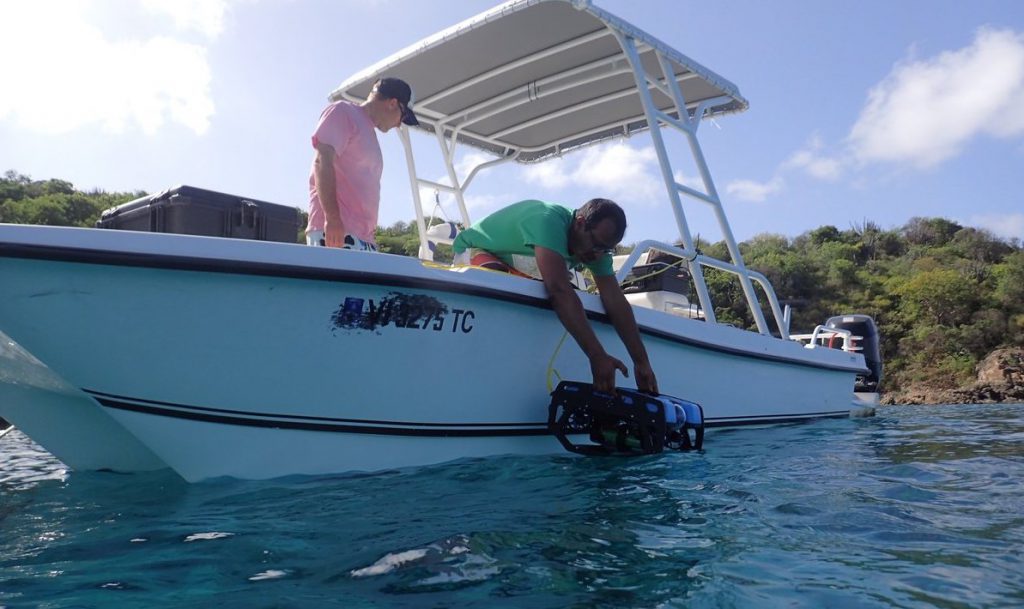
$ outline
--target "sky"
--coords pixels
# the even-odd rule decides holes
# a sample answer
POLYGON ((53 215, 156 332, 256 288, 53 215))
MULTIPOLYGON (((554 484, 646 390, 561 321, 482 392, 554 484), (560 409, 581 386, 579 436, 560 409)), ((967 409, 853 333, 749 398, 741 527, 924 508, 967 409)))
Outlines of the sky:
MULTIPOLYGON (((737 85, 751 108, 704 123, 700 130, 702 147, 736 239, 744 240, 765 232, 792 237, 828 223, 844 230, 872 222, 885 229, 898 228, 914 216, 937 216, 988 230, 1005 239, 1024 239, 1024 2, 1017 0, 919 0, 842 2, 838 0, 595 0, 595 4, 644 30, 737 85)), ((415 42, 494 6, 496 1, 469 0, 0 0, 0 171, 14 170, 36 179, 62 178, 85 190, 157 192, 182 183, 305 208, 312 151, 310 136, 330 91, 348 77, 415 42)), ((478 175, 467 194, 473 219, 518 200, 535 197, 576 207, 591 197, 609 197, 623 204, 630 222, 625 241, 678 238, 649 136, 643 133, 627 140, 587 147, 541 165, 505 165, 478 175)), ((383 226, 415 217, 404 157, 395 132, 379 135, 385 160, 380 221, 383 226)), ((722 236, 708 207, 694 202, 686 207, 692 231, 713 242, 722 236)), ((669 150, 680 161, 675 175, 686 184, 697 176, 680 135, 670 135, 669 150)), ((426 214, 458 218, 452 200, 427 193, 426 214)), ((417 152, 437 150, 425 133, 412 132, 417 152)), ((481 158, 480 153, 462 148, 459 167, 481 158)))

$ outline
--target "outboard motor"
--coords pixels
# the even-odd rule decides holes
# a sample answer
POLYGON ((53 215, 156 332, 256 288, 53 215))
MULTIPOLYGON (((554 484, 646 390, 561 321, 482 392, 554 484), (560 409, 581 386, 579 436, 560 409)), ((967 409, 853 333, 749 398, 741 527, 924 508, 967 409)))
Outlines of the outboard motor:
POLYGON ((876 392, 882 378, 882 361, 880 353, 880 339, 877 326, 871 316, 859 314, 830 317, 825 324, 826 328, 849 330, 853 336, 852 343, 850 350, 861 353, 870 372, 868 375, 858 375, 855 386, 855 392, 876 392))
POLYGON ((662 453, 665 449, 685 451, 703 448, 704 420, 702 407, 695 403, 665 395, 654 396, 631 389, 616 388, 616 396, 596 391, 590 383, 562 381, 551 394, 552 398, 549 408, 548 428, 568 451, 589 455, 633 455, 662 453), (594 444, 574 444, 568 436, 587 434, 594 444))

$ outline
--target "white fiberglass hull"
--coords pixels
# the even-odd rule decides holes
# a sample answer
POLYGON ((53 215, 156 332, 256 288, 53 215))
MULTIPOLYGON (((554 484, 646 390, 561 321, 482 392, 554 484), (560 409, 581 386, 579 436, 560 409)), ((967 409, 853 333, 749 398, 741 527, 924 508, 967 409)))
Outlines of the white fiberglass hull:
MULTIPOLYGON (((189 481, 223 475, 251 478, 389 468, 495 454, 561 451, 559 443, 546 432, 549 383, 561 378, 589 380, 588 363, 570 337, 559 348, 564 332, 539 283, 480 270, 453 271, 427 267, 411 258, 259 242, 110 231, 0 226, 0 328, 66 385, 63 411, 121 426, 114 432, 131 438, 189 481)), ((636 314, 663 392, 702 403, 710 426, 847 415, 860 357, 835 350, 804 349, 801 344, 637 308, 636 314)), ((37 402, 22 395, 15 408, 0 400, 0 414, 15 424, 44 415, 57 426, 68 417, 42 398, 37 402)), ((611 353, 629 361, 596 296, 581 295, 598 335, 611 353)), ((108 440, 89 432, 39 442, 57 455, 67 442, 83 446, 108 440)), ((0 395, 28 386, 15 370, 0 378, 0 395)), ((139 455, 126 454, 122 469, 139 469, 139 455)))

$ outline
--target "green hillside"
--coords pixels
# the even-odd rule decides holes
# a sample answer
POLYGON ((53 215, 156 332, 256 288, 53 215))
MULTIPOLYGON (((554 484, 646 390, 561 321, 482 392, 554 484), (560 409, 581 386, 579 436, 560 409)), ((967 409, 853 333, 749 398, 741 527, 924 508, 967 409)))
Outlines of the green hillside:
MULTIPOLYGON (((982 228, 966 227, 943 218, 913 218, 901 228, 885 230, 870 222, 844 230, 826 225, 791 239, 776 235, 760 235, 739 245, 746 265, 768 276, 780 300, 793 306, 792 332, 809 331, 833 314, 864 313, 874 317, 880 328, 887 390, 905 388, 914 383, 927 383, 936 388, 955 388, 974 381, 977 362, 999 346, 1024 346, 1024 254, 1018 241, 1003 241, 982 228)), ((753 322, 743 302, 738 282, 713 271, 708 278, 717 302, 734 303, 717 311, 720 320, 751 328, 753 322)), ((723 242, 706 247, 705 252, 729 259, 723 242)))

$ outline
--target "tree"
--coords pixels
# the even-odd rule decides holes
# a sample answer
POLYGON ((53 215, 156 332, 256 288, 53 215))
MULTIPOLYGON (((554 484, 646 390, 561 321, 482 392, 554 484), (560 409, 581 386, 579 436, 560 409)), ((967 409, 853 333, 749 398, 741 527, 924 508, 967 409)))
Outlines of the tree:
POLYGON ((979 262, 991 264, 997 263, 1014 250, 1010 245, 997 238, 990 232, 984 229, 979 229, 971 227, 965 227, 956 232, 952 238, 951 247, 962 257, 979 262))
MULTIPOLYGON (((399 221, 387 228, 378 227, 376 234, 378 251, 388 253, 414 257, 418 257, 420 247, 418 227, 415 221, 407 222, 399 221)), ((435 244, 434 251, 434 261, 450 263, 454 257, 450 246, 443 244, 435 244)), ((435 224, 444 222, 439 219, 435 224)))
POLYGON ((904 237, 912 244, 918 245, 941 246, 947 244, 962 227, 956 223, 943 218, 928 218, 914 217, 903 228, 904 237))
POLYGON ((104 210, 146 194, 142 192, 122 193, 109 193, 99 190, 84 192, 76 190, 71 182, 58 179, 34 181, 28 176, 8 170, 0 180, 0 222, 85 227, 94 226, 104 210))
POLYGON ((1007 309, 1016 312, 1024 312, 1024 251, 1019 250, 1006 256, 1003 263, 994 267, 993 272, 996 278, 996 284, 994 295, 998 302, 1007 309))
POLYGON ((900 307, 913 323, 933 324, 951 327, 966 321, 974 307, 977 296, 977 284, 951 269, 937 269, 919 273, 907 282, 897 287, 895 291, 902 299, 900 307))
POLYGON ((835 226, 827 225, 809 232, 809 238, 812 244, 819 245, 831 241, 838 241, 840 238, 840 231, 835 226))

